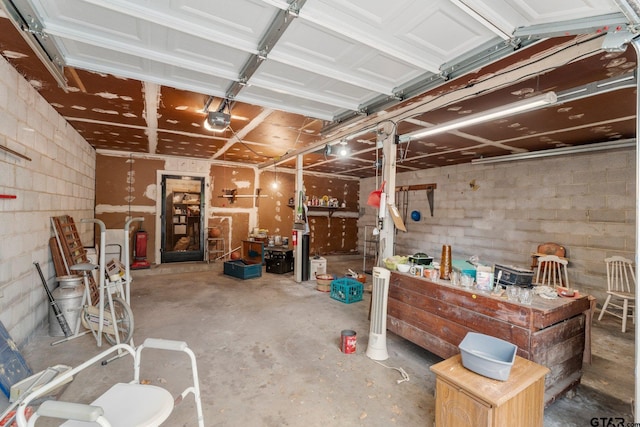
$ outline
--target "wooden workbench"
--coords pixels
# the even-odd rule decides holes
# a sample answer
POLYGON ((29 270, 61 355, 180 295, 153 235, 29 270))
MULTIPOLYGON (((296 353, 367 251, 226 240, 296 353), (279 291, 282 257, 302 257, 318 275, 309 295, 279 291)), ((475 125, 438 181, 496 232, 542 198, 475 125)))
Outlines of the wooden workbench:
POLYGON ((433 282, 424 278, 412 276, 404 273, 392 272, 389 291, 387 328, 391 331, 445 359, 459 353, 458 345, 469 331, 487 334, 514 343, 518 348, 517 355, 551 369, 545 380, 545 405, 578 386, 581 378, 585 337, 585 313, 591 308, 587 296, 546 300, 536 295, 530 306, 508 301, 503 297, 489 295, 450 285, 448 281, 433 282))

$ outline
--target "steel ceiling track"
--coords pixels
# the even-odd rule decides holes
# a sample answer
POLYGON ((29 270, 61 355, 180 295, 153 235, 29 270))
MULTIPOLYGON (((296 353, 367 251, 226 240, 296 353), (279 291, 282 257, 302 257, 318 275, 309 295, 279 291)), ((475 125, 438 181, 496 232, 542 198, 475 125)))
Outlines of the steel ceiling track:
POLYGON ((427 73, 394 90, 395 96, 380 96, 361 106, 358 111, 346 112, 336 118, 321 130, 321 134, 326 134, 349 123, 350 120, 356 119, 364 115, 369 115, 377 113, 398 103, 436 88, 449 80, 459 77, 467 73, 505 57, 522 48, 531 45, 539 40, 530 38, 525 40, 515 39, 507 41, 495 39, 485 44, 455 60, 442 65, 440 73, 427 73))
POLYGON ((66 92, 67 90, 67 81, 64 75, 64 60, 62 55, 51 38, 44 32, 42 23, 34 10, 29 3, 25 3, 22 9, 18 9, 12 0, 0 0, 5 9, 8 13, 13 23, 20 31, 26 41, 36 54, 43 64, 55 79, 59 86, 66 92))
MULTIPOLYGON (((542 39, 550 37, 616 31, 627 28, 627 20, 622 13, 613 13, 601 17, 577 19, 549 24, 540 24, 516 29, 511 37, 507 39, 493 40, 451 61, 441 64, 440 73, 428 73, 394 90, 395 96, 380 96, 361 106, 358 111, 346 112, 336 118, 321 130, 321 134, 326 134, 364 115, 374 114, 402 101, 426 92, 435 88, 447 81, 458 77, 505 57, 542 39)), ((456 5, 465 3, 455 0, 456 5)))
POLYGON ((233 82, 226 92, 227 99, 234 99, 246 85, 270 53, 291 23, 298 15, 306 0, 291 0, 289 3, 289 8, 285 10, 281 8, 269 26, 258 45, 257 49, 258 53, 251 55, 240 71, 239 75, 237 80, 233 82))
MULTIPOLYGON (((557 100, 556 104, 560 104, 578 100, 622 89, 636 87, 638 79, 637 70, 631 74, 613 77, 603 80, 561 91, 557 93, 557 100)), ((356 130, 350 134, 331 141, 325 140, 303 150, 286 154, 279 159, 277 164, 285 162, 289 159, 298 155, 307 154, 318 151, 328 145, 334 144, 339 140, 350 140, 366 132, 375 132, 376 126, 370 125, 362 129, 356 130)), ((411 140, 411 135, 398 135, 397 140, 403 144, 411 140)), ((258 167, 264 169, 273 164, 273 162, 265 162, 258 167)))
POLYGON ((514 33, 514 37, 523 38, 534 38, 538 39, 542 38, 557 37, 582 34, 603 33, 611 31, 618 31, 622 29, 626 29, 628 25, 628 21, 623 13, 613 13, 605 15, 559 22, 532 25, 515 29, 514 33))
MULTIPOLYGON (((267 59, 268 55, 277 43, 291 23, 298 15, 300 9, 307 0, 292 0, 289 4, 289 8, 280 10, 272 21, 257 47, 257 53, 251 55, 242 67, 237 79, 232 82, 225 94, 225 100, 220 105, 219 110, 230 102, 232 102, 247 84, 263 62, 267 59)), ((215 97, 211 95, 205 103, 204 111, 207 111, 209 106, 215 97)))

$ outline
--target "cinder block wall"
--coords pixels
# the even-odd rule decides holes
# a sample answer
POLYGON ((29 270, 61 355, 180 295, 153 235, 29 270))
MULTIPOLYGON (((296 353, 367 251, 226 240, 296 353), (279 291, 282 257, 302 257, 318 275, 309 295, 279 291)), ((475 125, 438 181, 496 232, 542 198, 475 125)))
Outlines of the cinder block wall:
MULTIPOLYGON (((15 199, 0 199, 0 319, 18 345, 24 345, 31 334, 48 321, 48 301, 33 262, 38 260, 51 289, 57 286, 48 241, 53 234, 49 217, 69 214, 78 222, 83 218, 93 217, 94 191, 95 151, 38 93, 25 78, 17 73, 4 59, 0 57, 0 145, 29 157, 30 161, 0 150, 0 194, 15 195, 15 199)), ((83 244, 92 243, 92 229, 84 225, 79 228, 83 244)))
MULTIPOLYGON (((553 242, 565 245, 569 260, 569 279, 576 288, 596 296, 599 306, 604 301, 606 286, 605 257, 620 255, 635 260, 635 219, 636 211, 635 188, 635 149, 547 158, 488 165, 462 165, 398 174, 397 186, 437 183, 434 195, 434 214, 431 218, 425 190, 408 193, 406 232, 397 232, 395 253, 404 255, 421 251, 440 259, 443 244, 451 245, 453 257, 465 259, 476 254, 484 264, 499 263, 524 267, 530 267, 532 253, 540 243, 553 242), (419 210, 422 218, 416 222, 411 219, 412 210, 419 210)), ((360 205, 366 208, 359 222, 359 243, 364 239, 363 225, 375 223, 375 211, 366 205, 366 197, 375 187, 375 178, 361 182, 360 205)), ((397 198, 396 203, 402 213, 401 199, 397 198)))

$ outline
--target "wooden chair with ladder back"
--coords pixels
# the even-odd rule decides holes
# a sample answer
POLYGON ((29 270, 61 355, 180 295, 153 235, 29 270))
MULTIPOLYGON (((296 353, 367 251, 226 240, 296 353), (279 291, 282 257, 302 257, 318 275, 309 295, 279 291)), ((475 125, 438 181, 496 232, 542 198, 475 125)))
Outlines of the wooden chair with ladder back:
POLYGON ((607 296, 598 318, 600 322, 605 312, 622 319, 622 333, 626 332, 627 318, 630 317, 635 324, 635 317, 634 313, 635 307, 635 294, 636 282, 633 261, 620 256, 614 256, 605 259, 607 274, 607 296))
POLYGON ((531 270, 536 271, 538 264, 538 258, 542 256, 549 255, 554 255, 561 258, 566 259, 566 250, 563 246, 556 243, 551 242, 547 242, 542 244, 538 245, 536 251, 531 254, 532 261, 531 266, 531 270))

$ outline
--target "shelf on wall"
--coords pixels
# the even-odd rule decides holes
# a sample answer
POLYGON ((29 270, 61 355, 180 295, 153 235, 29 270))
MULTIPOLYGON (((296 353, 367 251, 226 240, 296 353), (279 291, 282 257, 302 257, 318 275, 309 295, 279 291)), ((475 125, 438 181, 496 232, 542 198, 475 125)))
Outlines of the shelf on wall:
MULTIPOLYGON (((320 206, 309 206, 307 205, 308 210, 311 211, 315 210, 318 211, 327 211, 329 215, 330 218, 336 210, 346 210, 346 208, 340 207, 320 206)), ((288 206, 293 209, 295 209, 295 205, 293 205, 289 204, 288 206)))
POLYGON ((434 183, 430 183, 428 184, 423 184, 403 186, 397 186, 395 189, 396 193, 401 191, 405 192, 412 191, 417 191, 426 190, 427 194, 427 200, 429 204, 431 217, 433 217, 434 211, 434 192, 438 185, 434 183))

